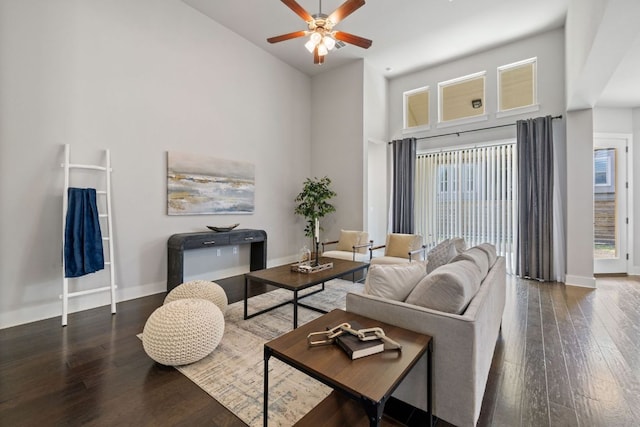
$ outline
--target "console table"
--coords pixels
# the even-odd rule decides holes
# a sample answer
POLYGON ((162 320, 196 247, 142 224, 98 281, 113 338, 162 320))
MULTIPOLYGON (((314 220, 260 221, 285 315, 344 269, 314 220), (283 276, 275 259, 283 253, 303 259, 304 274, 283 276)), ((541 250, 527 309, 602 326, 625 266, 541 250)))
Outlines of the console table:
POLYGON ((239 229, 226 232, 198 232, 174 234, 169 238, 167 243, 168 255, 167 293, 183 282, 184 276, 184 250, 244 244, 250 244, 250 271, 265 269, 267 264, 267 235, 264 230, 244 229, 239 229))

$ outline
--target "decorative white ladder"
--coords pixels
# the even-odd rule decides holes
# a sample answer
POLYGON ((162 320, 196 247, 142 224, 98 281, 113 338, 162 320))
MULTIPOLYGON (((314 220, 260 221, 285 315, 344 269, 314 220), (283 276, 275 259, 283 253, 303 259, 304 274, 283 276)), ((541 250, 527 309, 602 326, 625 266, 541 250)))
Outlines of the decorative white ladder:
POLYGON ((68 302, 69 298, 81 296, 101 292, 110 291, 111 297, 111 313, 116 314, 116 294, 115 273, 112 224, 111 193, 111 174, 112 170, 109 149, 105 150, 105 165, 87 165, 70 163, 70 148, 69 144, 65 144, 64 163, 60 164, 64 169, 64 183, 62 220, 63 224, 62 243, 63 254, 62 261, 63 290, 60 296, 62 300, 62 326, 67 326, 68 308, 68 302), (70 170, 75 169, 93 170, 105 173, 106 189, 96 191, 97 195, 106 197, 106 213, 99 213, 99 218, 106 218, 107 226, 107 231, 106 236, 102 231, 103 249, 105 243, 108 247, 108 259, 103 263, 108 266, 109 276, 109 285, 97 288, 84 290, 75 292, 69 292, 69 280, 65 274, 65 259, 64 254, 66 219, 68 207, 68 189, 70 185, 70 170))

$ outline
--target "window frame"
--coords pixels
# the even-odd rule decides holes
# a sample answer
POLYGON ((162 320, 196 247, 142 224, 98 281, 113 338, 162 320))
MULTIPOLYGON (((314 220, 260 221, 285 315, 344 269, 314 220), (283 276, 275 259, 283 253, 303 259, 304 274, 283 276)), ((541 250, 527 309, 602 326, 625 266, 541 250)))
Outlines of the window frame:
POLYGON ((613 167, 613 158, 611 153, 605 149, 602 151, 606 151, 606 155, 600 158, 594 160, 594 187, 612 187, 613 167), (602 172, 597 172, 595 165, 596 161, 601 161, 605 166, 605 170, 602 172), (597 182, 597 173, 604 173, 605 177, 605 182, 601 183, 597 182))
POLYGON ((537 111, 539 110, 538 91, 538 57, 533 57, 497 67, 496 74, 496 89, 497 93, 496 118, 506 117, 514 115, 537 111), (502 82, 501 78, 503 72, 524 66, 529 64, 533 65, 532 74, 533 93, 532 94, 532 104, 522 106, 504 110, 501 109, 502 82))
POLYGON ((489 120, 488 119, 486 96, 486 91, 487 75, 486 71, 482 71, 470 74, 438 83, 438 122, 437 127, 440 128, 454 126, 462 124, 472 123, 489 120), (482 112, 481 114, 443 121, 443 90, 448 87, 477 79, 482 79, 482 94, 481 98, 482 102, 482 112))
POLYGON ((402 133, 404 134, 430 130, 431 128, 430 114, 430 110, 431 94, 430 87, 429 85, 417 88, 403 92, 403 126, 402 133), (423 125, 412 126, 408 126, 408 103, 409 97, 423 92, 427 92, 427 124, 423 125))

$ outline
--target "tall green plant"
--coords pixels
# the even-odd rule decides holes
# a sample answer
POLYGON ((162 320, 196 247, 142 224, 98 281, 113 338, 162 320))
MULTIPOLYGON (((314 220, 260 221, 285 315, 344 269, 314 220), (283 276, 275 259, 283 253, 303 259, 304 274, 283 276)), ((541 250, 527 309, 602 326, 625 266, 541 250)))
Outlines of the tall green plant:
POLYGON ((332 181, 326 176, 320 179, 316 178, 312 179, 308 178, 304 181, 302 190, 294 200, 298 203, 295 209, 295 213, 305 217, 306 221, 305 231, 305 235, 315 239, 315 218, 321 218, 330 213, 335 212, 335 207, 327 201, 337 195, 330 187, 332 181))

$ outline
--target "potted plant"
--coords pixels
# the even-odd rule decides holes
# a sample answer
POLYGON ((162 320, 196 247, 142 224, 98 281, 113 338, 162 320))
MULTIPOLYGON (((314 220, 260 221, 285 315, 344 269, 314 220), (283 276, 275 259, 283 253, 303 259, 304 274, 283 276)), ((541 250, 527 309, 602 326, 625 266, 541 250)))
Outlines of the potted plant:
POLYGON ((326 176, 322 178, 308 178, 304 181, 302 191, 296 196, 295 200, 298 204, 295 208, 295 213, 303 216, 306 220, 305 229, 305 235, 313 239, 317 244, 319 241, 319 224, 318 220, 330 213, 335 211, 335 207, 327 201, 337 195, 330 187, 332 181, 326 176))

